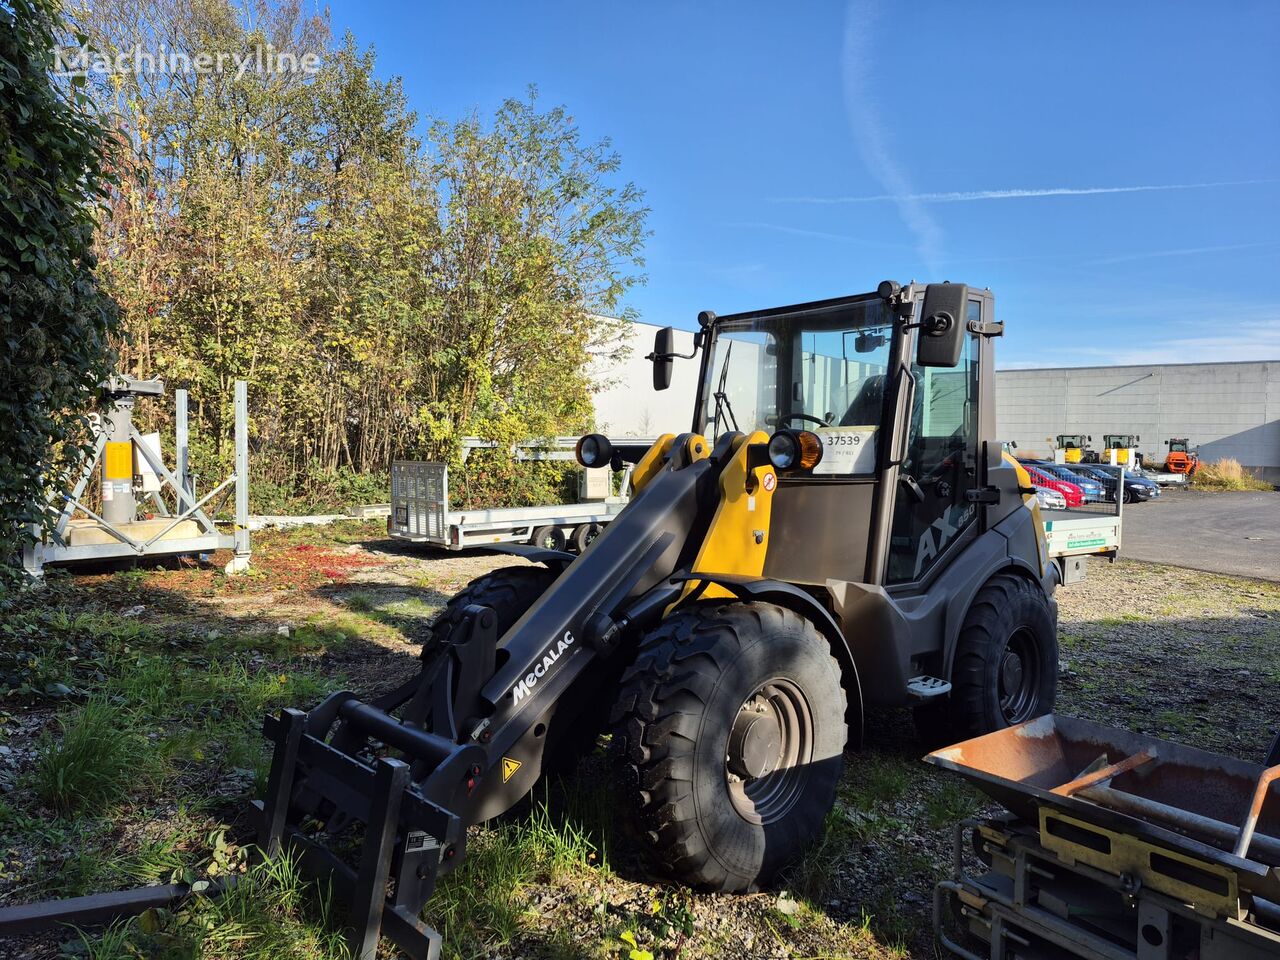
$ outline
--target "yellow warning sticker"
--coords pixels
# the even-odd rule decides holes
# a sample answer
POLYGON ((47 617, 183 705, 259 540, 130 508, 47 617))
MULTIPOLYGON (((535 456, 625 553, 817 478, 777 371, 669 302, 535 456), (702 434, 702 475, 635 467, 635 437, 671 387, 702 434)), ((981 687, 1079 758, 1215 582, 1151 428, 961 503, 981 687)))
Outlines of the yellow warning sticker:
POLYGON ((502 757, 502 777, 504 783, 508 782, 515 773, 519 770, 522 765, 521 761, 506 757, 502 757))

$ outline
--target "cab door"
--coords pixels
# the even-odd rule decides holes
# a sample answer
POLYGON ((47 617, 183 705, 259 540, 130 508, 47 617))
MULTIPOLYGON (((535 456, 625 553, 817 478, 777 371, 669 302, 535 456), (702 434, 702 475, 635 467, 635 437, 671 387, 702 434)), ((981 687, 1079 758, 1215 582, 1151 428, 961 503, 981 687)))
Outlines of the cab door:
MULTIPOLYGON (((912 366, 914 398, 906 456, 900 468, 894 508, 886 583, 896 585, 923 582, 940 570, 977 531, 978 505, 967 500, 967 492, 978 487, 980 335, 967 333, 959 364, 953 368, 912 366)), ((969 299, 967 320, 982 321, 982 300, 969 299)))

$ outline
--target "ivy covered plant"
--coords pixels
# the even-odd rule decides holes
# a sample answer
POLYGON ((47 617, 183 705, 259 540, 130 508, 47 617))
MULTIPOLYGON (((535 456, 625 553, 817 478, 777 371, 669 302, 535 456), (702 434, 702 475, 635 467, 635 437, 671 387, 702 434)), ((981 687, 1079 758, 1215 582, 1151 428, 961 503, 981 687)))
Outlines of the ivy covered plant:
POLYGON ((25 524, 46 522, 45 491, 62 485, 88 439, 87 414, 97 399, 97 386, 110 371, 109 338, 117 323, 117 311, 95 282, 92 248, 96 217, 113 182, 106 150, 111 137, 95 114, 77 79, 52 76, 53 52, 63 30, 59 0, 5 0, 0 5, 0 416, 4 439, 0 446, 0 565, 10 558, 24 536, 25 524))

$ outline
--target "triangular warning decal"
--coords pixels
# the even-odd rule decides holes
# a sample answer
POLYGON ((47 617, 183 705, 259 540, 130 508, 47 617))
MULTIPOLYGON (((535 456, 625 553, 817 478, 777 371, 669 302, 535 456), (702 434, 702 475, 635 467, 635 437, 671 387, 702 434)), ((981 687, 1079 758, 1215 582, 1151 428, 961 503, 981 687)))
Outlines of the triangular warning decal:
POLYGON ((502 778, 504 783, 508 782, 511 778, 519 769, 522 765, 521 761, 506 757, 502 757, 502 778))

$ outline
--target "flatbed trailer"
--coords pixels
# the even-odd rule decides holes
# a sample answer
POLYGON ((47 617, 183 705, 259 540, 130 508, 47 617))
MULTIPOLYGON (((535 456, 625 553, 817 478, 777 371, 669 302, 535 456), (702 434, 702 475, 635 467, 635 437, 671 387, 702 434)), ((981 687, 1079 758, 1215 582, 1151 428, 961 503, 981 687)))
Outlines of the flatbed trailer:
POLYGON ((506 508, 454 509, 449 505, 449 480, 447 463, 395 460, 391 472, 391 512, 387 521, 387 533, 391 538, 457 551, 499 543, 525 543, 558 548, 581 547, 624 509, 626 498, 612 497, 573 504, 556 504, 506 508), (553 543, 534 543, 549 538, 553 543))
MULTIPOLYGON (((1078 507, 1063 509, 1041 509, 1040 513, 1044 526, 1049 557, 1058 565, 1064 585, 1085 579, 1088 558, 1096 557, 1114 560, 1119 554, 1122 538, 1123 497, 1117 497, 1114 501, 1092 502, 1078 507)), ((1117 472, 1116 489, 1123 489, 1123 468, 1099 467, 1104 470, 1117 472)))
POLYGON ((1188 476, 1182 473, 1155 471, 1144 468, 1141 475, 1162 486, 1172 485, 1177 486, 1185 486, 1188 482, 1188 476))

